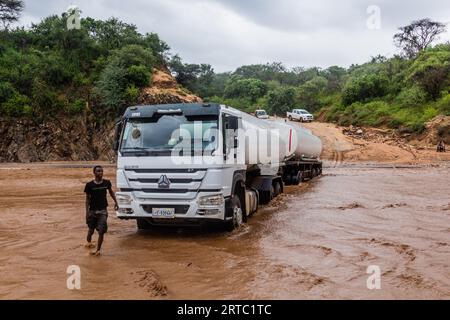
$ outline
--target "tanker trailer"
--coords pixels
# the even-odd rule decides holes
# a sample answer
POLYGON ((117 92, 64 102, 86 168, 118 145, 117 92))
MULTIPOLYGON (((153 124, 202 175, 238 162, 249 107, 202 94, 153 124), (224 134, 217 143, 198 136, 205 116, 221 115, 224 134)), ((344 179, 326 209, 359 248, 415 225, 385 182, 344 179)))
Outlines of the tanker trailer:
POLYGON ((200 103, 184 104, 148 105, 129 107, 120 121, 116 124, 115 147, 117 154, 117 197, 120 209, 115 213, 119 219, 135 219, 139 229, 149 229, 155 226, 191 226, 216 223, 224 224, 231 230, 246 222, 248 217, 257 210, 259 204, 265 204, 282 192, 284 185, 294 185, 321 174, 322 164, 319 160, 322 146, 319 139, 306 130, 286 123, 259 119, 243 112, 224 105, 200 103))

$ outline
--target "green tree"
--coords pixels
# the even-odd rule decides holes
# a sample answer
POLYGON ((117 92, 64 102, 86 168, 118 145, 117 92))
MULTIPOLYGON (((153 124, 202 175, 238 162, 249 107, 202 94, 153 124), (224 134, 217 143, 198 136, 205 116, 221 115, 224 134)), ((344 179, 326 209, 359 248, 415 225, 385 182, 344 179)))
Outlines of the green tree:
POLYGON ((268 92, 267 97, 266 104, 266 108, 270 113, 281 116, 285 116, 287 111, 292 110, 296 104, 295 97, 295 89, 291 87, 281 87, 278 89, 272 90, 268 92))
POLYGON ((102 72, 95 88, 95 92, 103 105, 109 108, 121 111, 126 103, 134 102, 126 98, 129 97, 136 97, 135 88, 141 88, 149 84, 151 77, 151 73, 155 62, 155 58, 150 50, 138 45, 129 45, 115 51, 109 59, 105 68, 102 72))
POLYGON ((20 14, 24 8, 24 2, 21 0, 0 0, 0 20, 2 24, 4 29, 8 29, 11 23, 18 21, 20 14))
POLYGON ((224 96, 227 98, 243 98, 248 97, 253 104, 259 98, 265 95, 267 91, 267 87, 264 82, 258 79, 254 79, 250 78, 249 79, 245 79, 239 76, 234 76, 228 81, 225 87, 224 96))
POLYGON ((400 32, 394 35, 394 41, 397 46, 402 49, 405 54, 408 58, 414 58, 418 53, 427 48, 438 38, 438 36, 446 31, 446 26, 445 24, 427 19, 420 19, 422 20, 413 21, 410 25, 399 28, 400 32))
POLYGON ((324 92, 327 88, 328 82, 326 78, 320 76, 316 76, 316 77, 308 81, 304 84, 299 87, 298 92, 298 100, 302 105, 302 106, 311 110, 311 111, 315 111, 318 106, 319 98, 324 92))
POLYGON ((342 95, 342 100, 345 105, 349 105, 355 102, 365 102, 372 98, 381 97, 386 94, 389 82, 387 77, 381 73, 368 73, 356 76, 349 79, 345 85, 342 95))
POLYGON ((439 96, 444 87, 448 85, 450 80, 450 45, 444 45, 422 52, 419 56, 413 63, 408 71, 408 78, 417 84, 435 101, 439 96))

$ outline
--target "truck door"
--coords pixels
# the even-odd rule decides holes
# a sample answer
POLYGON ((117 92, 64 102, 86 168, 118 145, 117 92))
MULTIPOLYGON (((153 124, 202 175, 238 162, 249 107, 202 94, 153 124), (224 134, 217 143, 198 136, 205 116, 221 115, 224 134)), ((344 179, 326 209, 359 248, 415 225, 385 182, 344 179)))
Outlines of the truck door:
POLYGON ((223 128, 223 150, 224 160, 231 158, 229 157, 237 158, 237 157, 238 139, 239 118, 235 116, 227 114, 223 114, 222 120, 223 128))

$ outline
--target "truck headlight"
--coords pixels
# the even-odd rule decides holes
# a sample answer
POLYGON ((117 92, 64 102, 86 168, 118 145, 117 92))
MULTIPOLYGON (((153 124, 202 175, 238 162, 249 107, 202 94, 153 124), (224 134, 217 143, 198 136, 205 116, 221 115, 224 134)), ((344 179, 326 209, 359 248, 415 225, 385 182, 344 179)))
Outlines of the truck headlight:
POLYGON ((223 204, 224 202, 224 198, 222 194, 218 195, 204 196, 198 199, 198 205, 201 206, 219 206, 223 204))
POLYGON ((133 214, 134 212, 135 211, 131 208, 119 208, 118 213, 121 214, 133 214))
POLYGON ((132 199, 132 197, 131 196, 127 194, 123 194, 117 193, 116 196, 117 201, 119 205, 131 205, 132 199))

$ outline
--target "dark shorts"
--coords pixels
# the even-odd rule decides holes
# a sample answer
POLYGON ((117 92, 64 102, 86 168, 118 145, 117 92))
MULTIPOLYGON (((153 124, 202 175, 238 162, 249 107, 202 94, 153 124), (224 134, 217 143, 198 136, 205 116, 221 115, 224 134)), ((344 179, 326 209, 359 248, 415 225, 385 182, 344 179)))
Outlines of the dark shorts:
POLYGON ((107 221, 108 215, 107 210, 90 210, 87 217, 86 222, 90 230, 96 229, 99 233, 106 233, 108 229, 107 221))

